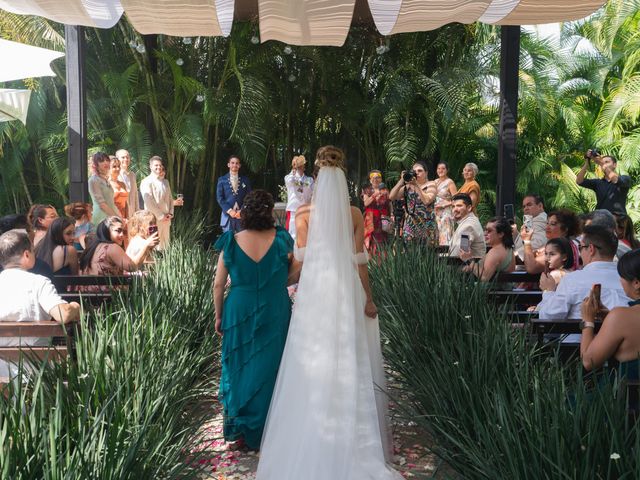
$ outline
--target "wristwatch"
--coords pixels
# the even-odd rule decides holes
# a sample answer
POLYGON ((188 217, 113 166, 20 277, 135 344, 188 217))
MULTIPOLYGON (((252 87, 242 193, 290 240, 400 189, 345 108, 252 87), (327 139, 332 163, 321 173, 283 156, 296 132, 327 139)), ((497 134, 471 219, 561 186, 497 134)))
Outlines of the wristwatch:
POLYGON ((581 320, 579 324, 579 329, 582 330, 586 328, 590 328, 595 329, 595 323, 593 322, 586 322, 581 320))

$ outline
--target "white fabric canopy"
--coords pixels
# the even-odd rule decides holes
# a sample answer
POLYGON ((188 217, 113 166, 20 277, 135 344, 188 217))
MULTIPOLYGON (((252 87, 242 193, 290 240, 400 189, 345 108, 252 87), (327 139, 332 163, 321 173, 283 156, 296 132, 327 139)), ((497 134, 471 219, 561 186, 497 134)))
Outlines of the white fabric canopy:
MULTIPOLYGON (((144 34, 153 33, 181 36, 210 35, 229 35, 234 17, 235 0, 0 0, 0 9, 22 14, 38 15, 65 24, 109 28, 116 24, 124 11, 136 30, 144 34)), ((471 23, 477 21, 493 24, 508 25, 540 24, 574 20, 588 16, 604 4, 606 0, 367 0, 377 28, 384 35, 406 32, 432 30, 451 22, 471 23)), ((273 39, 296 45, 343 45, 353 18, 355 0, 257 0, 258 11, 248 16, 258 15, 262 42, 273 39)), ((256 0, 236 0, 240 12, 252 12, 256 0)))
POLYGON ((50 63, 54 60, 63 56, 64 53, 14 42, 6 40, 0 39, 0 82, 4 82, 26 78, 46 76, 55 76, 55 73, 51 70, 50 63))
POLYGON ((26 124, 27 111, 28 109, 31 92, 30 90, 6 89, 0 89, 0 121, 8 121, 19 120, 24 124, 26 124))

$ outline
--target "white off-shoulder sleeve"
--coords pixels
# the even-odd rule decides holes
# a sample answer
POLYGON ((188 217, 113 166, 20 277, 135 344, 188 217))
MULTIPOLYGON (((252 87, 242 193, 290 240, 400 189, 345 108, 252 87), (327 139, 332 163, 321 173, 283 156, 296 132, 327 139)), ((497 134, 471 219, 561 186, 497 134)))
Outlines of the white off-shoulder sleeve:
POLYGON ((305 251, 306 251, 306 247, 298 247, 296 244, 294 247, 294 257, 297 261, 302 262, 304 261, 305 251))
POLYGON ((357 253, 354 256, 356 264, 360 265, 364 265, 368 263, 369 257, 368 253, 365 251, 357 253))

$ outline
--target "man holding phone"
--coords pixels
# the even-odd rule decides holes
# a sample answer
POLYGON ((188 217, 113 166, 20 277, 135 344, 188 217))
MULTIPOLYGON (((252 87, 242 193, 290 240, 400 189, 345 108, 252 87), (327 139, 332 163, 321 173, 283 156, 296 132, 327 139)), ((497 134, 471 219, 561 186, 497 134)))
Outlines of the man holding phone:
POLYGON ((590 149, 584 156, 585 160, 583 165, 576 177, 576 183, 581 187, 593 190, 595 192, 597 201, 596 209, 605 209, 609 211, 613 214, 627 214, 626 207, 627 195, 632 183, 631 178, 625 175, 620 175, 616 172, 617 164, 617 160, 611 155, 600 156, 599 152, 594 149, 590 149), (603 178, 589 179, 585 179, 586 174, 590 169, 592 160, 599 166, 604 174, 603 178))
MULTIPOLYGON (((531 244, 533 250, 535 251, 545 246, 547 241, 546 234, 547 216, 545 209, 544 202, 540 195, 530 193, 525 196, 522 201, 523 213, 523 224, 527 230, 532 231, 531 244)), ((512 229, 515 252, 520 259, 524 261, 524 243, 520 235, 517 225, 513 224, 512 229)))
POLYGON ((457 227, 452 237, 449 249, 449 256, 460 257, 460 251, 470 252, 473 258, 483 258, 486 253, 486 245, 484 237, 484 230, 478 218, 473 212, 472 202, 471 197, 467 194, 457 194, 452 197, 452 207, 453 217, 457 224, 457 227))

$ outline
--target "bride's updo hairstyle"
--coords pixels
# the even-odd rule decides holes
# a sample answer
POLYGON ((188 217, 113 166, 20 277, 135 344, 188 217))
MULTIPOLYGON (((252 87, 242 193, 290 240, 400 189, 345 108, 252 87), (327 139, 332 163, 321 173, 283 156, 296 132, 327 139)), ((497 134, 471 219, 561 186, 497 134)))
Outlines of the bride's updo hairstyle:
POLYGON ((337 167, 345 170, 345 156, 343 150, 331 145, 320 147, 316 153, 314 177, 322 167, 337 167))
POLYGON ((272 195, 266 191, 261 189, 257 189, 252 191, 245 197, 243 206, 241 212, 241 224, 244 229, 260 231, 274 228, 275 224, 275 220, 273 216, 274 201, 272 195))

